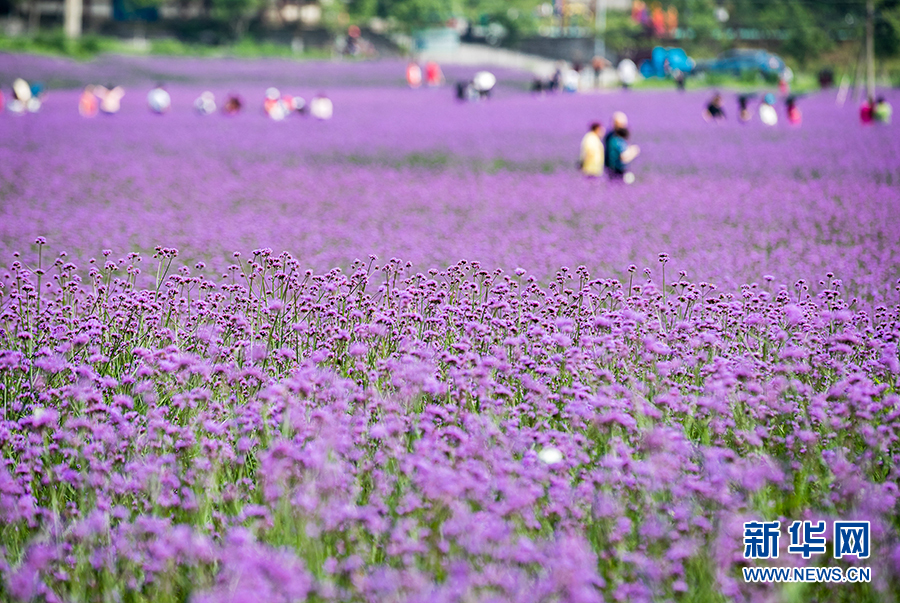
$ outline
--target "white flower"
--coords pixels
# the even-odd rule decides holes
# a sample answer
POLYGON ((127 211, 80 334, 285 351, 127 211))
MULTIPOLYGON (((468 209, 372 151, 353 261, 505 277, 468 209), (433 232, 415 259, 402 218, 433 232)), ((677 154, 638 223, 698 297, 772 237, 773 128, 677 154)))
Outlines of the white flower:
POLYGON ((538 458, 545 463, 549 465, 557 464, 562 461, 563 455, 561 451, 554 447, 549 447, 541 450, 538 454, 538 458))

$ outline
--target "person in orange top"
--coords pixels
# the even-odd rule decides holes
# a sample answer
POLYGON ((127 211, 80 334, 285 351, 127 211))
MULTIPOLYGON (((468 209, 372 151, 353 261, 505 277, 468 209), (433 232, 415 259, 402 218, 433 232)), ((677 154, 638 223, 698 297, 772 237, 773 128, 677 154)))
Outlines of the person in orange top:
POLYGON ((99 102, 94 93, 94 87, 91 85, 87 85, 84 89, 79 99, 78 108, 80 115, 84 117, 93 117, 97 114, 99 107, 99 102))
POLYGON ((678 11, 676 7, 670 6, 666 12, 665 17, 665 26, 666 32, 669 36, 673 36, 678 26, 678 11))
POLYGON ((653 31, 656 36, 662 36, 665 32, 665 17, 661 6, 658 2, 654 2, 651 14, 651 22, 653 31))

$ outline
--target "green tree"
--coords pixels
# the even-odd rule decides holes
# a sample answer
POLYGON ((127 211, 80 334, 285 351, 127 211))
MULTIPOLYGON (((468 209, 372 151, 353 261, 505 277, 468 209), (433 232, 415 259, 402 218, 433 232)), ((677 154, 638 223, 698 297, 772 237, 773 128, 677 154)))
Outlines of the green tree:
MULTIPOLYGON (((783 40, 780 50, 802 64, 848 38, 862 41, 864 37, 864 26, 866 15, 866 0, 830 0, 826 3, 813 0, 784 0, 780 2, 763 2, 759 0, 728 0, 726 6, 731 14, 729 25, 735 27, 757 28, 783 40)), ((876 54, 881 57, 894 56, 900 53, 900 0, 875 0, 875 40, 876 54)))
POLYGON ((900 0, 886 0, 880 2, 876 10, 874 46, 876 55, 882 57, 893 57, 900 54, 900 0))
POLYGON ((364 21, 373 17, 392 19, 403 29, 407 30, 436 25, 444 22, 452 16, 452 11, 447 2, 440 0, 348 0, 347 8, 350 15, 354 20, 364 21))
POLYGON ((632 20, 630 13, 619 11, 609 11, 607 15, 606 28, 604 36, 606 48, 610 49, 621 55, 629 55, 640 48, 639 40, 643 33, 642 26, 632 20))
POLYGON ((532 31, 535 27, 533 15, 540 2, 535 0, 348 0, 347 5, 348 12, 354 20, 363 21, 373 17, 390 18, 396 21, 400 27, 408 30, 438 25, 446 22, 452 17, 462 17, 472 22, 487 20, 500 23, 511 32, 532 31))
POLYGON ((690 29, 693 34, 693 38, 700 41, 713 39, 715 31, 719 29, 720 25, 715 16, 715 10, 718 4, 712 0, 672 0, 670 4, 678 10, 679 18, 679 26, 684 29, 690 29))
MULTIPOLYGON (((246 33, 249 22, 265 5, 265 0, 211 0, 213 15, 217 18, 225 20, 231 24, 235 38, 239 39, 246 33)), ((142 1, 156 1, 154 0, 139 0, 142 1)))

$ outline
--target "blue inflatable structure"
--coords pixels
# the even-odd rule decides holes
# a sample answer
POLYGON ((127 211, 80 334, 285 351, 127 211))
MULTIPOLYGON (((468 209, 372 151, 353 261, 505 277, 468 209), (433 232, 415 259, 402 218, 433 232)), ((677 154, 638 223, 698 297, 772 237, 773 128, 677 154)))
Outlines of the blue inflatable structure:
POLYGON ((642 62, 640 66, 640 71, 643 77, 647 78, 656 77, 666 77, 676 70, 680 70, 682 73, 687 74, 691 73, 695 66, 695 61, 687 56, 684 50, 680 48, 666 48, 658 46, 652 49, 651 58, 642 62))

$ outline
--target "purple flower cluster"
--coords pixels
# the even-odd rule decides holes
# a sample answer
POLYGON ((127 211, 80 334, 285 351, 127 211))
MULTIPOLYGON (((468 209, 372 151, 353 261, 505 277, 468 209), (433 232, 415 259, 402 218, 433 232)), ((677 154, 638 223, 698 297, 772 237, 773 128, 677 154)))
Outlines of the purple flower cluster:
MULTIPOLYGON (((861 128, 825 95, 804 99, 803 129, 705 125, 698 113, 700 96, 655 93, 536 97, 509 91, 485 103, 457 106, 446 91, 378 87, 329 89, 336 115, 329 123, 292 117, 277 124, 252 111, 229 119, 176 110, 200 88, 172 86, 173 113, 160 117, 136 102, 114 117, 78 118, 75 91, 51 91, 40 114, 0 119, 0 238, 0 530, 0 599, 15 601, 284 601, 768 601, 783 594, 778 586, 743 582, 743 521, 826 520, 868 520, 872 529, 871 585, 803 585, 793 595, 808 600, 894 601, 900 579, 900 381, 900 245, 899 142, 890 128, 861 128), (585 124, 618 108, 627 110, 642 153, 633 187, 582 180, 571 165, 585 124)), ((856 560, 790 556, 785 538, 777 564, 856 564, 856 560)), ((197 78, 229 67, 205 61, 197 78)), ((364 80, 367 64, 340 67, 364 80)))

